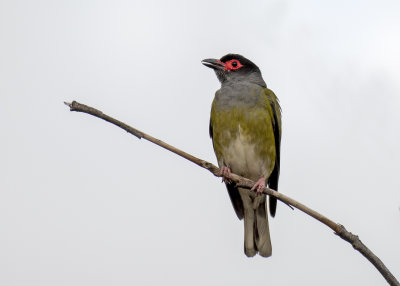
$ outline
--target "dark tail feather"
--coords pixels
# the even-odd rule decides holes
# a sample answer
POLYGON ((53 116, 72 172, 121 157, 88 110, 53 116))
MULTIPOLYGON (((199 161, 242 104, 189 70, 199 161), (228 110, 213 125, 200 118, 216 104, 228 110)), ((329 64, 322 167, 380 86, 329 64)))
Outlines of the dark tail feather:
POLYGON ((275 197, 269 196, 269 208, 271 216, 274 217, 276 213, 277 203, 277 199, 275 197))
MULTIPOLYGON (((276 165, 268 181, 268 187, 276 191, 278 191, 279 171, 279 165, 276 165)), ((269 196, 269 210, 272 217, 274 217, 276 213, 277 204, 277 200, 275 197, 269 196)))
POLYGON ((237 216, 240 220, 243 219, 244 215, 244 211, 242 199, 241 198, 237 186, 236 188, 236 183, 230 182, 232 183, 226 183, 226 185, 230 199, 237 216))

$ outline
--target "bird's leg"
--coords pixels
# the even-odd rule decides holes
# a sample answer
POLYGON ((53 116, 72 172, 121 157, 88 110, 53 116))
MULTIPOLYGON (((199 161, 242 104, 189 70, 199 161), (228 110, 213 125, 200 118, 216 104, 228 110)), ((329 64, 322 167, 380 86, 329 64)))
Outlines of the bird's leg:
POLYGON ((262 193, 262 192, 265 186, 265 178, 261 177, 254 185, 251 189, 251 191, 257 190, 256 191, 257 195, 263 194, 262 193))
POLYGON ((222 182, 229 183, 231 174, 231 171, 229 167, 223 166, 224 167, 220 168, 220 174, 222 177, 222 182))

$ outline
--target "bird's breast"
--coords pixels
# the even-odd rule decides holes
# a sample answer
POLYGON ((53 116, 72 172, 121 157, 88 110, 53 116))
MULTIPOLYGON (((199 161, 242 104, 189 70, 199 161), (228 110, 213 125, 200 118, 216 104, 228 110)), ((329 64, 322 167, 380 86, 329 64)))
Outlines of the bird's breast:
POLYGON ((260 148, 243 130, 239 124, 238 128, 238 132, 236 136, 230 137, 229 143, 224 147, 222 152, 224 157, 224 163, 228 165, 233 172, 249 178, 253 180, 258 180, 260 177, 269 175, 269 167, 271 164, 269 156, 261 156, 260 152, 260 148))
POLYGON ((253 180, 257 180, 261 177, 268 178, 274 166, 275 158, 275 145, 271 119, 268 113, 264 108, 260 107, 249 108, 239 107, 228 109, 212 111, 213 137, 214 150, 217 156, 219 165, 224 165, 229 167, 235 173, 249 178, 253 180))

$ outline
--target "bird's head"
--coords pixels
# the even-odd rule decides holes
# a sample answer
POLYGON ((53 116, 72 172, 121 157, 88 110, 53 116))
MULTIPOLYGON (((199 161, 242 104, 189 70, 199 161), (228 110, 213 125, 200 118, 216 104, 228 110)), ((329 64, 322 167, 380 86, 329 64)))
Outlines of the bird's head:
POLYGON ((251 61, 244 57, 238 54, 228 54, 219 59, 205 59, 201 62, 206 66, 212 68, 215 72, 220 82, 223 84, 230 81, 249 81, 258 84, 262 86, 266 86, 264 81, 263 81, 260 69, 251 61))

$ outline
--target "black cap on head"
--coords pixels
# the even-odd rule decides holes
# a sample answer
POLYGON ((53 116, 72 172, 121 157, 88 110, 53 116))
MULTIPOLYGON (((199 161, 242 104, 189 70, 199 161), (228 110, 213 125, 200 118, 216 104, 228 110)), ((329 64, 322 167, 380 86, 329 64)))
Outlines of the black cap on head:
POLYGON ((239 61, 242 66, 241 68, 233 70, 233 71, 250 72, 260 72, 260 70, 257 66, 256 64, 255 64, 251 61, 243 56, 239 54, 233 54, 231 53, 226 55, 221 58, 220 59, 221 62, 226 63, 232 60, 236 60, 239 61))

